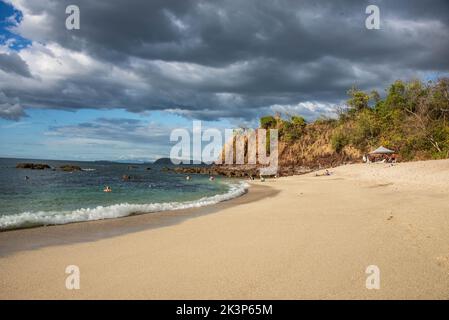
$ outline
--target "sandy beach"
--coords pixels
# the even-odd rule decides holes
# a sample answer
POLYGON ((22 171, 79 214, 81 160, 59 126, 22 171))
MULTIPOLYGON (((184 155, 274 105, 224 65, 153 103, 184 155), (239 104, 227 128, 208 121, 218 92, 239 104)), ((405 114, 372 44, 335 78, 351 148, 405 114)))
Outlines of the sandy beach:
POLYGON ((294 299, 449 299, 449 160, 395 164, 354 164, 331 169, 331 176, 302 175, 253 182, 248 195, 210 208, 177 213, 177 217, 151 214, 112 220, 4 232, 0 233, 0 299, 85 299, 294 299), (65 286, 65 267, 76 264, 80 269, 81 289, 68 291, 65 286), (380 268, 380 290, 368 290, 364 284, 368 275, 364 272, 370 264, 380 268))

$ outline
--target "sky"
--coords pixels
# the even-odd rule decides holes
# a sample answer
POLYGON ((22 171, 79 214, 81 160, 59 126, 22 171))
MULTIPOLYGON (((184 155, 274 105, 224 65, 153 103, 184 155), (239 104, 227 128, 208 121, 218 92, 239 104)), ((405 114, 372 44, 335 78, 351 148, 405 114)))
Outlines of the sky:
POLYGON ((0 0, 0 157, 88 160, 151 160, 168 155, 173 144, 169 139, 171 130, 181 127, 192 128, 192 120, 202 120, 204 127, 233 128, 241 126, 255 127, 259 116, 277 113, 302 115, 310 121, 320 116, 333 116, 336 107, 345 102, 347 90, 353 86, 366 90, 377 90, 382 94, 386 86, 397 79, 408 80, 416 78, 427 80, 449 75, 449 0, 397 0, 393 1, 327 0, 321 1, 279 0, 275 1, 239 0, 196 1, 192 0, 99 0, 0 0), (373 4, 380 8, 380 30, 370 30, 365 27, 366 7, 373 4), (67 6, 75 4, 80 8, 80 30, 68 30, 65 26, 67 6))

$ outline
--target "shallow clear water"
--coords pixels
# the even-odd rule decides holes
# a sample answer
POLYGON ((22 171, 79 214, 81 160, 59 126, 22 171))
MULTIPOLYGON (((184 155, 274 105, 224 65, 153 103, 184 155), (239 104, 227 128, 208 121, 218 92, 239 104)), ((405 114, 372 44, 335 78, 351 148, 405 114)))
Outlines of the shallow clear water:
POLYGON ((88 220, 94 220, 124 216, 139 212, 151 212, 201 206, 216 203, 243 194, 246 188, 241 182, 225 180, 218 177, 215 181, 209 181, 208 176, 194 175, 190 181, 185 180, 186 175, 169 172, 162 172, 162 166, 146 164, 142 165, 135 165, 110 163, 60 161, 11 159, 0 159, 0 229, 7 229, 49 224, 57 224, 88 220), (14 168, 20 162, 46 163, 55 169, 64 164, 71 164, 79 166, 87 171, 66 172, 56 169, 35 170, 14 168), (109 193, 103 192, 104 185, 109 185, 113 190, 109 193), (123 175, 128 175, 132 178, 126 181, 122 179, 123 175))

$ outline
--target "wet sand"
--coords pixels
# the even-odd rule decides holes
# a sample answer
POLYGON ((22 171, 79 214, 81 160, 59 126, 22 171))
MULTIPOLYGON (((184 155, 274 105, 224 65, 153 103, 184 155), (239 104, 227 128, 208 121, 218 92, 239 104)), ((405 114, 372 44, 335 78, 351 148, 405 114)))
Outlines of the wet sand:
POLYGON ((274 196, 277 192, 268 186, 261 185, 254 186, 246 193, 243 196, 209 206, 194 208, 134 215, 120 218, 90 221, 60 225, 54 225, 24 229, 11 230, 0 232, 0 257, 12 254, 19 251, 30 250, 35 250, 44 247, 84 242, 89 242, 134 232, 173 225, 183 222, 184 220, 218 212, 229 207, 252 202, 269 197, 274 196))

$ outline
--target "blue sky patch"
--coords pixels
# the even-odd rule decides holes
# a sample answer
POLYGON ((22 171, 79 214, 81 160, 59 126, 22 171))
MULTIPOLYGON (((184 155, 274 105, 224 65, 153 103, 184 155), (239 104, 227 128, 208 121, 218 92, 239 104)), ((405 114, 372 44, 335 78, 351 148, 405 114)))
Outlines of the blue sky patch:
POLYGON ((9 30, 22 20, 23 16, 21 12, 17 10, 11 5, 4 2, 0 0, 0 45, 8 44, 8 47, 13 50, 18 51, 32 44, 30 40, 24 38, 19 35, 12 32, 9 30))

